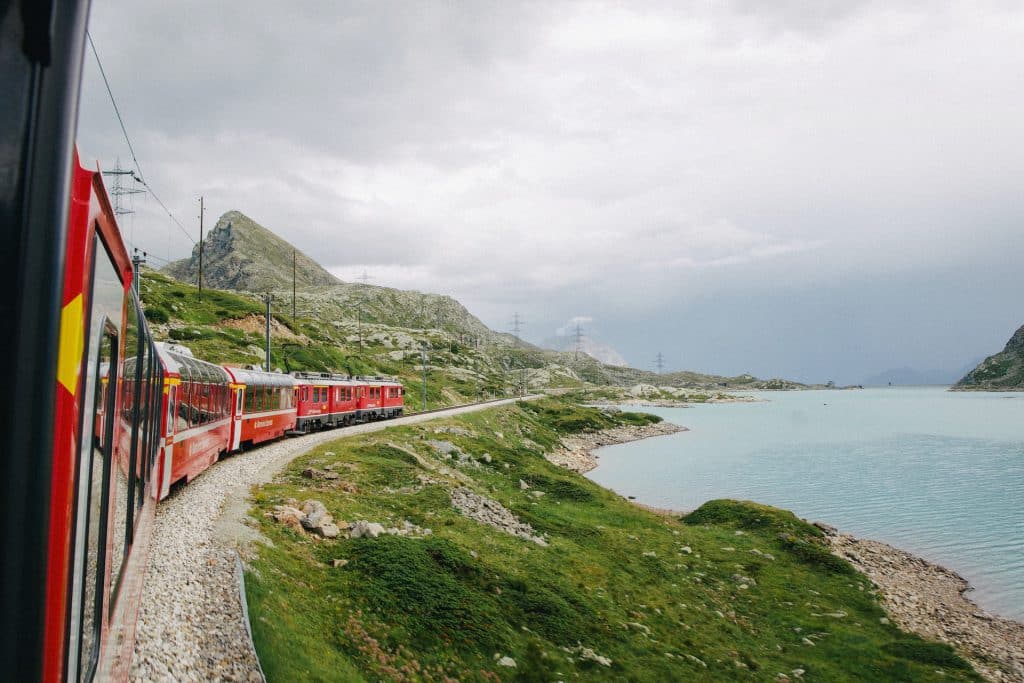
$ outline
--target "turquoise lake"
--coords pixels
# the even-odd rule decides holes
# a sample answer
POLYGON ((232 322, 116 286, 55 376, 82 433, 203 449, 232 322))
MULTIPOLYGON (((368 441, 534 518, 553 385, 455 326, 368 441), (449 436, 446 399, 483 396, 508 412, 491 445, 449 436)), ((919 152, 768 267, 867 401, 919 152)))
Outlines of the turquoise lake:
POLYGON ((769 392, 754 394, 764 402, 644 409, 691 430, 678 434, 599 449, 600 465, 587 475, 598 483, 650 505, 690 511, 711 498, 744 498, 789 509, 806 519, 826 521, 846 533, 887 542, 955 570, 972 583, 971 599, 989 611, 1024 621, 1024 393, 956 393, 930 387, 835 391, 769 392))

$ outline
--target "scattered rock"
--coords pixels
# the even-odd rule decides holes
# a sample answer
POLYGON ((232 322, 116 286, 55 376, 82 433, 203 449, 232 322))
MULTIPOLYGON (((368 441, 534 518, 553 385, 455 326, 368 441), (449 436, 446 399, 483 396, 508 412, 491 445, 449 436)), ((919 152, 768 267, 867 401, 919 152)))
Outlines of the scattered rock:
POLYGON ((598 655, 593 649, 579 645, 578 646, 570 650, 578 655, 581 660, 587 660, 596 662, 606 667, 610 667, 613 662, 610 658, 598 655))
POLYGON ((313 530, 320 526, 325 521, 333 521, 323 504, 317 500, 311 499, 304 502, 302 507, 303 517, 302 524, 306 529, 313 530))
POLYGON ((548 543, 528 524, 520 521, 506 508, 496 501, 476 493, 465 487, 459 487, 452 490, 451 495, 452 504, 460 513, 476 521, 486 524, 506 533, 531 541, 545 547, 548 543))
POLYGON ((834 527, 823 522, 817 521, 811 523, 816 527, 823 532, 826 536, 830 537, 834 537, 838 534, 838 530, 834 527))
POLYGON ((286 505, 281 506, 275 506, 272 516, 278 522, 289 528, 300 533, 304 533, 302 521, 304 516, 301 511, 293 507, 286 505))
POLYGON ((368 522, 364 520, 360 520, 352 524, 349 533, 349 538, 359 538, 363 537, 376 538, 386 531, 380 523, 368 522))

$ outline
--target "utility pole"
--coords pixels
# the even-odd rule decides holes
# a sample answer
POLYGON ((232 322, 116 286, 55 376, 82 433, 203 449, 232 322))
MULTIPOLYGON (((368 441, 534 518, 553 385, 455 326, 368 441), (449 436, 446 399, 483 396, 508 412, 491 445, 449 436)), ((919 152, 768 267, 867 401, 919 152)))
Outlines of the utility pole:
POLYGON ((360 292, 360 296, 357 308, 357 323, 360 347, 363 347, 363 340, 361 322, 362 312, 362 308, 366 301, 365 290, 366 292, 367 281, 373 277, 368 275, 364 268, 363 274, 355 279, 361 280, 363 284, 363 288, 360 292))
POLYGON ((146 252, 141 252, 138 248, 134 248, 132 261, 133 265, 133 286, 136 296, 139 297, 140 265, 146 262, 146 252))
POLYGON ((271 341, 271 306, 272 296, 270 293, 266 293, 263 298, 263 300, 266 306, 266 371, 271 372, 271 349, 270 345, 271 341))
POLYGON ((655 361, 655 365, 657 369, 658 374, 662 374, 663 369, 664 365, 664 361, 663 354, 659 351, 656 357, 655 361))
POLYGON ((520 335, 520 329, 524 326, 525 322, 520 316, 517 311, 516 313, 515 311, 511 325, 513 330, 513 334, 516 340, 516 346, 521 342, 520 335))
POLYGON ((293 249, 293 294, 292 298, 293 320, 293 325, 297 317, 296 312, 296 251, 297 250, 293 249))
POLYGON ((424 341, 421 346, 422 378, 422 411, 425 412, 427 408, 427 365, 426 344, 424 341))
POLYGON ((579 322, 577 322, 575 328, 574 334, 575 346, 575 350, 574 359, 578 361, 579 354, 581 350, 581 344, 583 336, 583 332, 581 326, 579 322))
MULTIPOLYGON (((200 212, 199 216, 200 230, 199 252, 198 273, 198 297, 201 302, 202 298, 202 276, 203 254, 203 219, 205 211, 204 202, 204 198, 202 195, 199 199, 200 205, 200 212)), ((269 340, 268 342, 268 366, 269 364, 269 340)), ((269 326, 268 328, 268 340, 269 338, 269 326)))

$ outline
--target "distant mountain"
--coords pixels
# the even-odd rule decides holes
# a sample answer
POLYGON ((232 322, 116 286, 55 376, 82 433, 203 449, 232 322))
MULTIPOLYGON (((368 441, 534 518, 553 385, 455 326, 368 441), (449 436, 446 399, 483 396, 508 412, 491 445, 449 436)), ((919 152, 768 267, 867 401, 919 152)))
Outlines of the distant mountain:
POLYGON ((952 389, 956 390, 1003 391, 1024 391, 1024 326, 1020 326, 1012 336, 1002 351, 987 358, 962 378, 952 389))
POLYGON ((947 386, 956 382, 962 375, 965 370, 919 370, 908 367, 901 367, 887 370, 869 377, 862 382, 864 386, 885 386, 890 385, 908 386, 941 385, 947 386))
MULTIPOLYGON (((341 282, 311 258, 296 249, 290 244, 239 211, 229 211, 222 215, 213 229, 206 237, 203 244, 203 285, 217 289, 262 292, 293 287, 293 255, 295 284, 302 287, 335 285, 341 282)), ((195 245, 190 258, 171 263, 163 270, 178 280, 194 284, 198 282, 199 258, 199 245, 195 245)))
MULTIPOLYGON (((580 342, 580 351, 593 358, 605 364, 620 367, 625 367, 629 364, 620 353, 612 347, 587 336, 582 336, 580 342)), ((570 336, 558 335, 544 340, 543 347, 558 351, 575 352, 575 340, 570 336)))

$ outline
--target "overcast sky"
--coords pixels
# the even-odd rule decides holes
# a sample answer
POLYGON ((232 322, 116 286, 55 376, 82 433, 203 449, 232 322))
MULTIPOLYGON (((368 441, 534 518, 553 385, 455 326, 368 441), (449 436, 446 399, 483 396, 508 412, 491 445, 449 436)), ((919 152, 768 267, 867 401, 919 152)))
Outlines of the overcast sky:
MULTIPOLYGON (((670 368, 853 383, 893 366, 956 369, 999 349, 1024 318, 1020 261, 1024 251, 1024 14, 1018 2, 778 1, 629 3, 471 2, 138 2, 94 0, 91 30, 146 179, 197 240, 198 195, 206 196, 208 226, 224 211, 237 208, 299 247, 345 281, 367 270, 375 284, 452 294, 494 329, 508 330, 514 312, 526 320, 523 337, 539 342, 576 317, 635 366, 651 369, 659 351, 670 368)), ((132 164, 93 58, 86 55, 79 142, 84 160, 132 164)), ((164 259, 186 257, 192 245, 151 200, 139 194, 124 229, 134 243, 164 259)))

